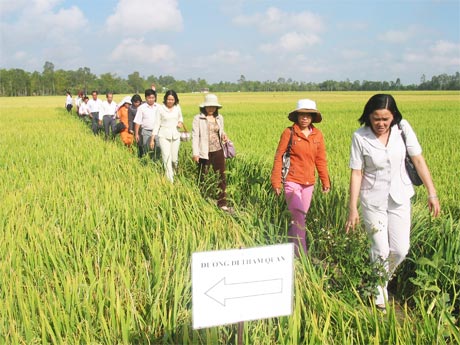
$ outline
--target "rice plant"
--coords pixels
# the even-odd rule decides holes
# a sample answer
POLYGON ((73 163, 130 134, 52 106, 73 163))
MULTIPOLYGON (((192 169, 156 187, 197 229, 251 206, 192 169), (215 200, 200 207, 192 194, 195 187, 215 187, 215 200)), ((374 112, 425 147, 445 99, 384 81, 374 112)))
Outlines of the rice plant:
MULTIPOLYGON (((394 344, 459 343, 460 275, 460 216, 456 165, 460 161, 458 129, 453 123, 460 109, 460 94, 452 92, 402 92, 395 95, 404 117, 411 122, 420 140, 437 188, 443 210, 442 218, 431 219, 426 208, 426 191, 419 187, 413 202, 412 246, 408 258, 401 266, 392 282, 395 296, 386 316, 373 309, 371 301, 373 273, 367 258, 368 243, 363 231, 346 238, 343 228, 346 219, 349 175, 348 158, 351 134, 358 126, 357 119, 371 93, 240 93, 219 95, 227 132, 237 148, 237 157, 228 162, 228 195, 237 213, 232 217, 215 207, 212 194, 203 194, 196 182, 196 168, 191 159, 191 143, 181 143, 179 174, 173 186, 165 179, 161 164, 147 161, 143 163, 117 140, 106 142, 92 134, 86 124, 66 113, 60 97, 0 98, 0 176, 1 180, 0 237, 0 343, 127 343, 184 344, 231 344, 237 342, 237 324, 198 330, 192 330, 190 259, 192 252, 258 246, 285 242, 289 219, 283 200, 271 192, 269 178, 274 154, 281 131, 288 125, 287 115, 299 98, 315 98, 324 119, 319 126, 325 135, 333 190, 328 195, 316 193, 307 220, 311 255, 295 261, 295 290, 292 316, 244 323, 243 338, 245 344, 394 344)), ((181 95, 181 104, 188 129, 203 97, 199 94, 181 95)))

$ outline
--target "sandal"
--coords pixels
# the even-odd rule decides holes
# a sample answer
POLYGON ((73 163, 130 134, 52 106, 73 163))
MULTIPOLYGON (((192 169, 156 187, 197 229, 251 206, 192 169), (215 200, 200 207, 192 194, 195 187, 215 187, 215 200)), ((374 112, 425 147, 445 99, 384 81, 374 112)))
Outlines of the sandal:
POLYGON ((378 311, 384 314, 386 314, 386 308, 385 304, 376 304, 375 306, 378 311))
POLYGON ((226 206, 221 206, 220 208, 221 210, 230 214, 234 214, 234 209, 230 207, 226 206))

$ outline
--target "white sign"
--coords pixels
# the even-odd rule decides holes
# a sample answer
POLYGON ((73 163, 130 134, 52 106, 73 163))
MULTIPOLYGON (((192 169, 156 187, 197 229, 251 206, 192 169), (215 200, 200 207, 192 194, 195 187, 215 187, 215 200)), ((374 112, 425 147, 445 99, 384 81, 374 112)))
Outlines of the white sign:
POLYGON ((192 293, 193 327, 195 329, 273 317, 291 315, 293 299, 293 277, 294 245, 291 243, 285 244, 244 249, 204 252, 197 252, 192 254, 192 293))

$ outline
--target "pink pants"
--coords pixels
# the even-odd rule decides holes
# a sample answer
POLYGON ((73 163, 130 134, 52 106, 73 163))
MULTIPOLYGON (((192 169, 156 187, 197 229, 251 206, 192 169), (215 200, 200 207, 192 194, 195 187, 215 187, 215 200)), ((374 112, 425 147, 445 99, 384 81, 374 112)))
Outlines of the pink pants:
POLYGON ((305 254, 307 254, 306 234, 305 229, 306 219, 306 215, 310 207, 314 186, 309 184, 309 186, 287 181, 284 187, 286 201, 288 209, 291 214, 291 224, 288 231, 288 239, 296 245, 296 257, 300 256, 300 246, 305 254))

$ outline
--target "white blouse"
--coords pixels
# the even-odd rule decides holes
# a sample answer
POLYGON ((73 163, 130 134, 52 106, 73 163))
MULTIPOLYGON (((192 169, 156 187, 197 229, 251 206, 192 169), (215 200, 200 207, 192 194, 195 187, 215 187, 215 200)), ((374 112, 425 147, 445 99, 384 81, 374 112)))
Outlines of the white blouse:
MULTIPOLYGON (((397 204, 406 204, 414 194, 414 190, 411 182, 406 172, 405 163, 406 148, 401 135, 401 131, 396 124, 391 129, 387 145, 382 144, 375 135, 370 127, 366 126, 360 128, 354 132, 352 140, 350 159, 349 165, 351 169, 363 171, 363 176, 360 193, 361 201, 364 205, 381 206, 387 205, 389 195, 397 204)), ((422 149, 412 128, 406 120, 401 120, 400 125, 406 136, 407 151, 411 157, 422 154, 422 149)))
POLYGON ((163 104, 159 106, 157 116, 153 130, 153 134, 164 138, 176 140, 180 138, 180 134, 177 127, 179 122, 183 122, 183 117, 180 106, 176 105, 169 109, 163 104))

